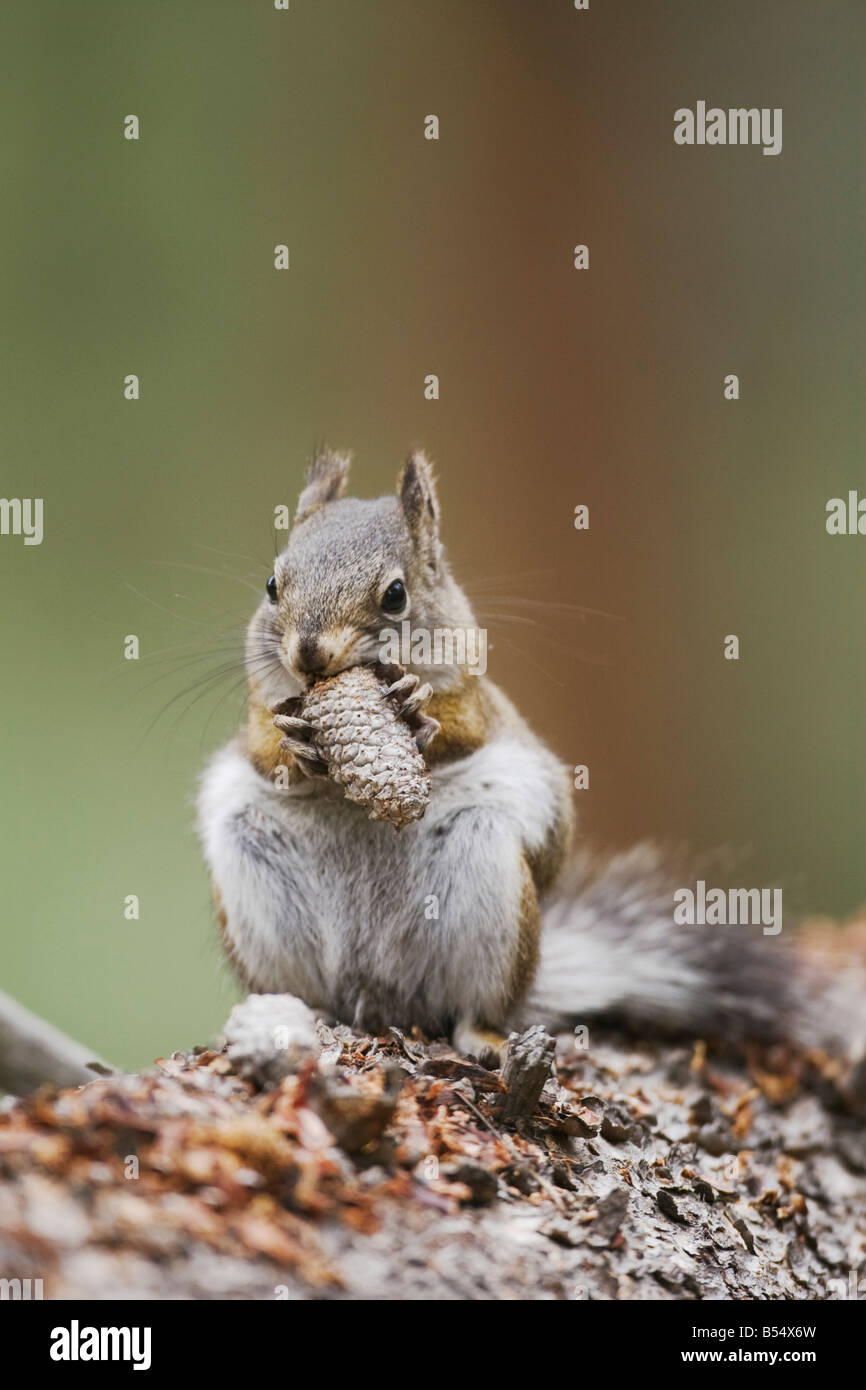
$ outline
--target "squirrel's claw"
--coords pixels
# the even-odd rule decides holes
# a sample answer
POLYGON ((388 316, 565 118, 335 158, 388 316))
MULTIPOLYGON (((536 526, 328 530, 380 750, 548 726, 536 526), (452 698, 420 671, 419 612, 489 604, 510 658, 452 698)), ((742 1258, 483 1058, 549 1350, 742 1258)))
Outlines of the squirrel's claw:
POLYGON ((302 771, 307 775, 314 775, 324 767, 324 761, 318 751, 310 745, 293 738, 287 737, 280 740, 279 747, 292 754, 302 771))
POLYGON ((277 713, 273 720, 275 726, 288 734, 303 733, 309 734, 312 730, 312 726, 308 721, 293 715, 277 713))
POLYGON ((387 687, 384 693, 387 696, 408 694, 418 686, 420 678, 416 675, 412 674, 404 674, 387 687))
POLYGON ((433 693, 432 686, 428 683, 421 684, 418 676, 414 674, 406 674, 386 688, 385 694, 389 696, 407 697, 400 702, 399 711, 401 716, 409 716, 418 712, 428 703, 433 693))
POLYGON ((419 752, 423 753, 427 745, 441 729, 440 723, 431 717, 421 714, 416 714, 414 735, 416 744, 419 752))
POLYGON ((269 706, 269 712, 274 715, 295 715, 300 705, 301 700, 301 696, 291 696, 280 699, 269 706))
POLYGON ((416 714, 428 704, 433 694, 432 686, 428 683, 424 683, 401 705, 400 712, 403 717, 416 714))

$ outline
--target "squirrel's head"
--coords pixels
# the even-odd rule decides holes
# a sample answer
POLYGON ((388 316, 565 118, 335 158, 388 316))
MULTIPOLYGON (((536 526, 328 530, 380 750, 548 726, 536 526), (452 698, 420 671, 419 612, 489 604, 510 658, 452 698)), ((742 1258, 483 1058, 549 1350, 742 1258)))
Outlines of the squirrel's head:
POLYGON ((266 698, 279 698, 286 690, 286 675, 294 691, 302 689, 311 679, 382 659, 383 633, 398 630, 405 619, 426 628, 472 622, 468 604, 449 573, 439 534, 439 510, 432 470, 423 453, 412 452, 400 473, 395 494, 368 501, 344 497, 351 456, 327 451, 313 458, 285 550, 278 556, 262 602, 249 627, 247 642, 247 661, 251 680, 266 698))

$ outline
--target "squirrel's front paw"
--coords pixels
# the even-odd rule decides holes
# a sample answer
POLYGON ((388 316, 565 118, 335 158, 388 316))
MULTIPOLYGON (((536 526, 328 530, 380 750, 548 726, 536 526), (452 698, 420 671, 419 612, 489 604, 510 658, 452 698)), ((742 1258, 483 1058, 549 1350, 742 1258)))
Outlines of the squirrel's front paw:
POLYGON ((405 674, 388 686, 386 695, 396 698, 399 717, 411 719, 418 716, 415 722, 415 740, 420 752, 440 728, 436 721, 423 717, 422 712, 429 703, 433 693, 432 686, 427 682, 422 684, 419 677, 413 674, 405 674))
POLYGON ((285 736, 280 741, 280 748, 290 752, 301 771, 307 776, 322 776, 326 770, 326 765, 320 753, 312 743, 313 727, 310 722, 298 716, 293 712, 297 707, 297 697, 290 697, 271 706, 271 712, 274 716, 273 723, 285 736))
POLYGON ((399 714, 403 717, 416 713, 423 709, 428 703, 433 694, 432 687, 429 683, 421 683, 419 677, 414 674, 405 674, 388 686, 385 695, 397 697, 399 714))

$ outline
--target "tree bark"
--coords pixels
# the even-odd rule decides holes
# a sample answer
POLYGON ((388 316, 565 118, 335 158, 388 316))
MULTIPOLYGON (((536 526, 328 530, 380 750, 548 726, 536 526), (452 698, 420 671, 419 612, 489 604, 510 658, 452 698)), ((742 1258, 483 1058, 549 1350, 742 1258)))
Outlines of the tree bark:
POLYGON ((0 1132, 0 1278, 42 1278, 45 1298, 536 1299, 823 1299, 843 1296, 866 1242, 866 1140, 861 1122, 847 1110, 833 1065, 787 1052, 729 1054, 600 1032, 583 1051, 568 1034, 557 1038, 554 1075, 544 1034, 514 1038, 502 1077, 444 1045, 392 1032, 378 1038, 317 1022, 298 1000, 287 1001, 284 1024, 273 995, 234 1012, 230 1044, 162 1060, 145 1074, 105 1076, 87 1085, 3 1105, 0 1132), (267 1059, 268 1037, 284 1056, 267 1059))

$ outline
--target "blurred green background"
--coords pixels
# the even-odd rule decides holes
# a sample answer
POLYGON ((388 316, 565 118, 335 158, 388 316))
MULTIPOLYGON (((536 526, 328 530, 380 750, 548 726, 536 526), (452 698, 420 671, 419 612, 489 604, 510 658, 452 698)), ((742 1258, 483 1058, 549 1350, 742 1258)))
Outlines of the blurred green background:
POLYGON ((569 764, 590 764, 591 789, 578 796, 585 834, 609 846, 647 836, 746 847, 758 882, 784 883, 787 907, 844 915, 864 900, 864 539, 826 536, 825 501, 866 483, 863 466, 862 3, 593 0, 587 13, 565 0, 293 0, 286 14, 266 0, 91 0, 86 6, 9 0, 1 10, 3 495, 45 498, 45 543, 2 537, 2 987, 119 1064, 135 1066, 218 1030, 236 993, 221 964, 193 829, 192 796, 203 759, 236 728, 242 705, 237 639, 271 568, 273 506, 294 501, 314 442, 356 449, 355 484, 363 495, 388 489, 409 444, 425 445, 439 466, 447 539, 491 633, 490 669, 569 764), (784 108, 784 152, 674 146, 673 111, 697 103, 784 108), (572 269, 572 246, 589 243, 590 271, 572 269), (722 660, 723 637, 740 635, 740 663, 722 660), (723 377, 740 374, 741 400, 723 400, 723 377), (123 638, 137 633, 143 659, 123 661, 123 638), (573 508, 590 505, 591 531, 574 531, 573 508), (273 247, 290 245, 291 270, 273 269, 273 247), (123 399, 126 374, 140 375, 141 400, 123 399), (425 374, 440 375, 441 399, 424 400, 425 374), (124 896, 140 895, 140 921, 124 920, 124 896), (122 138, 126 114, 140 116, 140 141, 122 138), (422 138, 426 114, 440 116, 439 142, 422 138))

